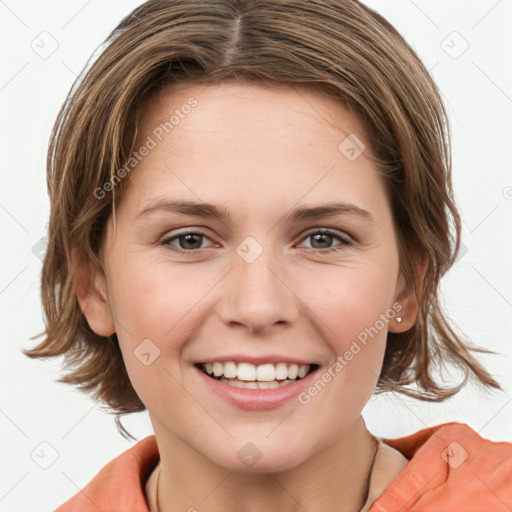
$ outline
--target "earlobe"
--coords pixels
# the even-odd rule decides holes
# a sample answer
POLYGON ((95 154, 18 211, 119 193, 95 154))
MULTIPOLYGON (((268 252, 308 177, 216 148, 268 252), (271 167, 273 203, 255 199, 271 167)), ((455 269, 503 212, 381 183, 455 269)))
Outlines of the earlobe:
POLYGON ((72 271, 76 294, 80 307, 91 329, 97 334, 101 336, 109 336, 115 333, 115 328, 106 291, 106 279, 102 270, 98 268, 84 256, 78 253, 77 249, 73 249, 72 253, 73 267, 72 271))
POLYGON ((397 312, 395 318, 391 321, 389 331, 392 332, 404 332, 413 327, 416 322, 420 307, 420 303, 417 296, 423 282, 427 264, 427 257, 425 252, 418 252, 415 259, 415 267, 416 288, 412 282, 406 287, 404 277, 401 273, 400 275, 397 287, 396 303, 400 304, 400 309, 396 309, 397 312))

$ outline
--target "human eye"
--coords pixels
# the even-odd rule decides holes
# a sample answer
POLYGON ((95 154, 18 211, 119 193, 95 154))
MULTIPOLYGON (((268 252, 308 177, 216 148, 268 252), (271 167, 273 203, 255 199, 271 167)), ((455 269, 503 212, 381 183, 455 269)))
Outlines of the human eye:
MULTIPOLYGON (((302 238, 301 242, 311 239, 312 246, 305 248, 310 251, 325 253, 329 253, 344 249, 342 248, 353 244, 351 237, 342 232, 335 231, 330 229, 317 229, 312 231, 302 238), (332 245, 335 240, 339 242, 333 246, 332 245), (331 245, 331 247, 326 247, 326 245, 331 245)), ((213 247, 215 245, 206 246, 202 245, 205 240, 210 240, 204 232, 193 230, 187 230, 177 233, 168 235, 158 243, 160 245, 171 248, 174 251, 182 253, 198 253, 205 249, 213 247)))
POLYGON ((183 253, 189 253, 198 252, 206 247, 202 247, 203 239, 209 239, 206 234, 200 231, 195 231, 187 230, 173 235, 169 235, 159 242, 160 245, 169 247, 173 250, 183 253), (173 243, 177 242, 178 247, 173 243))
POLYGON ((310 238, 317 244, 324 245, 328 245, 335 240, 341 242, 334 246, 325 248, 323 247, 306 247, 309 250, 319 251, 323 253, 330 253, 336 251, 341 250, 346 246, 352 245, 352 239, 344 233, 327 229, 317 229, 310 232, 300 240, 304 241, 310 238))

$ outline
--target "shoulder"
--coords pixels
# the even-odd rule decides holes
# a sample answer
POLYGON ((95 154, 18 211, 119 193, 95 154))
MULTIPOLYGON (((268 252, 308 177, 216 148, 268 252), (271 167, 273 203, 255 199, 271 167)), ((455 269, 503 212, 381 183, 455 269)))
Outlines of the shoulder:
POLYGON ((148 509, 144 491, 144 485, 152 470, 159 460, 159 454, 155 436, 151 435, 139 441, 133 446, 105 465, 93 479, 83 488, 57 509, 56 512, 96 512, 100 510, 122 510, 126 512, 147 512, 148 509))
POLYGON ((407 510, 430 511, 438 510, 451 511, 468 510, 468 506, 474 510, 509 510, 512 503, 512 444, 508 442, 495 442, 481 436, 467 424, 453 422, 426 428, 410 435, 394 439, 382 439, 387 444, 398 451, 410 461, 390 484, 378 500, 372 503, 371 512, 382 512, 407 507, 407 510))
POLYGON ((497 442, 485 438, 467 424, 456 422, 450 422, 422 429, 415 433, 407 436, 393 439, 388 438, 382 439, 385 443, 398 450, 409 459, 414 456, 424 451, 436 450, 442 448, 447 450, 446 457, 452 457, 458 454, 464 456, 463 450, 458 450, 458 446, 469 449, 478 458, 489 454, 493 454, 499 459, 506 458, 506 454, 510 455, 512 448, 512 443, 503 441, 497 442))

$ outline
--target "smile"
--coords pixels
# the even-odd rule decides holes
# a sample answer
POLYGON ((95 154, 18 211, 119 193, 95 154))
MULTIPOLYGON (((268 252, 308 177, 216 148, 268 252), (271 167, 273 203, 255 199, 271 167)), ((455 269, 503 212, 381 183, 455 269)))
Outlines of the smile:
POLYGON ((237 388, 254 389, 273 389, 286 386, 296 382, 305 377, 316 368, 316 364, 290 364, 282 362, 276 364, 268 363, 257 365, 246 362, 236 363, 232 361, 223 362, 203 363, 198 365, 198 368, 209 377, 216 380, 237 388))

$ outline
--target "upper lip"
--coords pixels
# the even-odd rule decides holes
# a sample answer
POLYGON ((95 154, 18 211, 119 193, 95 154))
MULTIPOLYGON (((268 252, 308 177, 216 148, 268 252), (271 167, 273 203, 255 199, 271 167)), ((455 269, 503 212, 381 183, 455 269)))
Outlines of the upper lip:
POLYGON ((269 354, 267 355, 252 355, 230 354, 232 355, 218 356, 204 359, 198 362, 198 364, 204 363, 203 364, 219 362, 225 362, 232 361, 237 364, 245 362, 253 364, 256 366, 264 364, 275 364, 282 363, 304 365, 311 365, 316 364, 310 360, 303 359, 282 355, 269 354))

